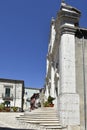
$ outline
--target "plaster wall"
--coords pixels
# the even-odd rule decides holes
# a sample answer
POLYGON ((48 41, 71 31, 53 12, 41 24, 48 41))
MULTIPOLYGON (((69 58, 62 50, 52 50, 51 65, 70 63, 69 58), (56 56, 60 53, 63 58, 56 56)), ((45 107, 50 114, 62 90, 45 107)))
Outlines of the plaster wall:
POLYGON ((10 95, 13 95, 13 100, 10 101, 10 105, 12 106, 16 106, 20 108, 22 108, 22 84, 20 83, 14 84, 16 83, 12 83, 0 82, 0 103, 4 102, 3 97, 2 99, 2 94, 6 95, 5 94, 5 86, 10 87, 10 95))

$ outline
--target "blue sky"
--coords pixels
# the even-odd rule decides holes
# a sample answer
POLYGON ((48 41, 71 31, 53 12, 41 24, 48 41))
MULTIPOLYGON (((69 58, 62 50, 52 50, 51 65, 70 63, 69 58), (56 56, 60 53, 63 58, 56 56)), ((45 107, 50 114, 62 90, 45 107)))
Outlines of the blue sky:
MULTIPOLYGON (((25 86, 28 87, 34 87, 39 88, 43 87, 45 78, 46 68, 46 58, 48 46, 49 38, 50 26, 51 18, 53 17, 55 18, 60 7, 60 4, 61 0, 0 0, 0 78, 16 79, 25 81, 25 86)), ((83 27, 87 27, 87 0, 82 1, 78 0, 66 0, 66 4, 67 3, 81 10, 82 14, 80 22, 80 26, 83 27)))

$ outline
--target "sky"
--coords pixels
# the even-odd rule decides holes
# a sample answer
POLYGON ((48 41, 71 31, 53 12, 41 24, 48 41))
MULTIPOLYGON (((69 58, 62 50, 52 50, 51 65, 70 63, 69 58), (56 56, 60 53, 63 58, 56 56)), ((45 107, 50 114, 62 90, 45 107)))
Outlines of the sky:
MULTIPOLYGON (((25 87, 39 88, 43 87, 45 82, 46 68, 46 58, 48 47, 50 31, 50 27, 51 19, 52 17, 56 18, 57 14, 58 10, 59 12, 61 0, 0 0, 0 78, 12 79, 19 80, 24 80, 25 84, 25 87)), ((65 0, 68 4, 73 6, 79 9, 82 13, 82 15, 80 19, 80 26, 83 27, 87 28, 87 0, 65 0)))

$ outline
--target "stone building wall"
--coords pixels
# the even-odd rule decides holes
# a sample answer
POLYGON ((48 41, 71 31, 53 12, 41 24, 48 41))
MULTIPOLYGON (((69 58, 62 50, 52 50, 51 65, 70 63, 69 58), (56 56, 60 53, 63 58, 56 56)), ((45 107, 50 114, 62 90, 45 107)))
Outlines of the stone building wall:
POLYGON ((82 37, 76 36, 75 52, 76 60, 76 85, 77 93, 79 94, 80 98, 80 118, 81 126, 81 130, 84 130, 85 128, 86 123, 87 125, 87 119, 86 121, 87 117, 86 113, 87 109, 86 111, 87 107, 87 93, 86 95, 87 89, 87 38, 84 39, 83 35, 82 37))
POLYGON ((24 81, 15 80, 7 79, 0 79, 0 103, 2 103, 6 101, 9 101, 10 102, 10 106, 13 107, 14 106, 19 107, 22 111, 23 107, 23 99, 24 85, 24 81), (7 91, 9 91, 10 92, 6 92, 6 91, 6 89, 10 89, 8 90, 7 91))
POLYGON ((64 126, 70 126, 71 128, 69 130, 73 129, 74 126, 76 130, 77 130, 77 126, 79 130, 86 130, 87 126, 87 93, 86 95, 87 89, 87 29, 79 27, 79 22, 81 14, 81 12, 77 9, 71 6, 70 6, 64 2, 62 2, 61 5, 59 12, 57 13, 57 17, 54 21, 55 29, 55 37, 53 44, 49 43, 51 52, 48 48, 48 59, 49 63, 47 67, 46 80, 46 91, 48 87, 48 92, 49 92, 54 96, 56 97, 57 101, 55 104, 57 109, 61 124, 64 126), (52 67, 54 67, 54 74, 52 68, 52 67), (57 94, 55 94, 55 93, 57 89, 57 94), (57 69, 56 67, 56 62, 57 64, 57 69), (59 75, 58 77, 55 75, 59 75), (55 73, 56 71, 57 70, 57 73, 55 73))

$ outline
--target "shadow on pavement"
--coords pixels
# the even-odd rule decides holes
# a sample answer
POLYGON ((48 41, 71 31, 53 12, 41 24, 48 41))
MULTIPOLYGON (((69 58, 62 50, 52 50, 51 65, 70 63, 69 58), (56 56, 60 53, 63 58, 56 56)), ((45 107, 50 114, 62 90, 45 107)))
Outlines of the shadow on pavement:
POLYGON ((34 129, 20 129, 12 128, 0 127, 0 130, 36 130, 34 129))

